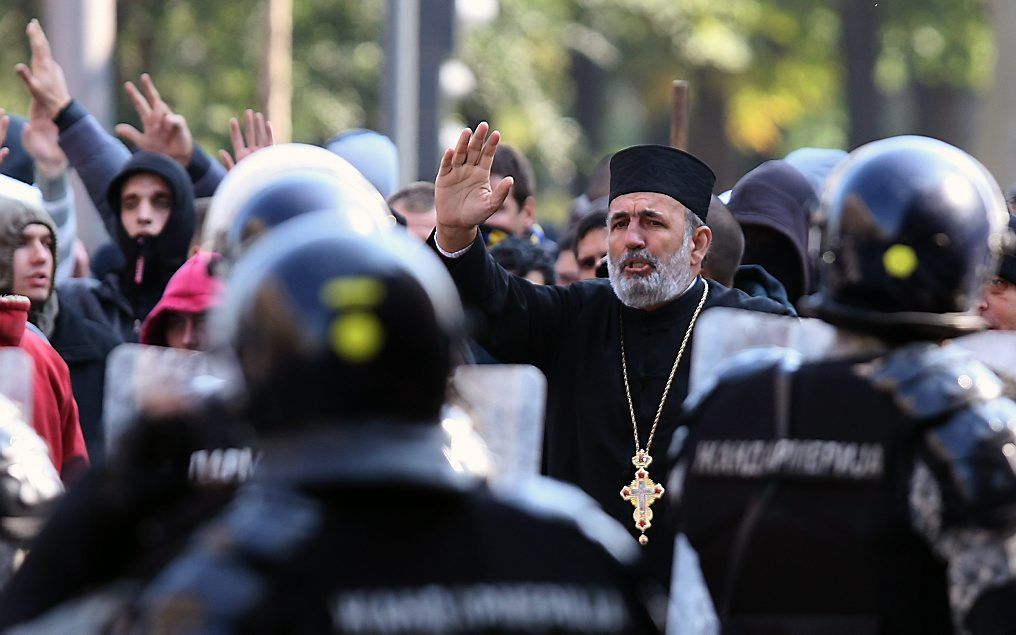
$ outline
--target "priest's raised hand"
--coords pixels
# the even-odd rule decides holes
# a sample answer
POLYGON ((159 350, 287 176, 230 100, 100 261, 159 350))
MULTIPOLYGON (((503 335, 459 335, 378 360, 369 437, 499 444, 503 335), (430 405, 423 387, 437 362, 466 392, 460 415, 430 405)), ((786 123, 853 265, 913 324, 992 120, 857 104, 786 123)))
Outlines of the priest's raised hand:
POLYGON ((501 134, 497 131, 488 132, 490 128, 486 122, 481 122, 474 131, 463 129, 454 148, 445 149, 435 183, 436 239, 442 249, 449 252, 456 252, 469 246, 475 239, 478 225, 482 223, 498 209, 508 196, 513 181, 511 177, 504 178, 492 189, 490 185, 490 175, 492 162, 501 134))

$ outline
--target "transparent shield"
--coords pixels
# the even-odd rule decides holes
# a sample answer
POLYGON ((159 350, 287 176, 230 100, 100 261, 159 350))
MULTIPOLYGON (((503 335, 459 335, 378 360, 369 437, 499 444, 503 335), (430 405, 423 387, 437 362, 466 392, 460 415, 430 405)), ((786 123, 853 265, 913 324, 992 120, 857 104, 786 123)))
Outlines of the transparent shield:
POLYGON ((457 367, 453 379, 453 396, 450 401, 468 415, 473 430, 482 444, 466 442, 459 444, 473 449, 485 448, 488 454, 488 474, 492 479, 521 474, 537 475, 540 470, 546 395, 546 379, 536 367, 524 365, 479 365, 457 367))
POLYGON ((8 398, 19 409, 22 419, 27 422, 32 421, 34 367, 31 357, 24 351, 19 348, 11 347, 2 347, 0 351, 0 394, 8 398))
POLYGON ((124 344, 113 350, 107 361, 107 378, 104 402, 104 426, 108 451, 113 452, 123 434, 144 414, 166 415, 182 411, 214 395, 233 396, 238 385, 238 374, 233 366, 224 359, 201 352, 135 344, 124 344))

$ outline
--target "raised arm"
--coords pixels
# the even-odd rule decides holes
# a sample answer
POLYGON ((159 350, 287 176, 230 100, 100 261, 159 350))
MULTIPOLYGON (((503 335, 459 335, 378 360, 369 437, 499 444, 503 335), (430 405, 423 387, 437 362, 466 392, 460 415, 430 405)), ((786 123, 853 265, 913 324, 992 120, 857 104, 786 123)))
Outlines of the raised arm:
POLYGON ((273 127, 262 113, 247 109, 244 115, 246 127, 242 130, 239 122, 235 117, 230 119, 230 134, 233 151, 232 156, 224 149, 219 149, 219 158, 227 170, 231 170, 238 162, 257 151, 264 148, 275 144, 273 127))
POLYGON ((438 245, 446 252, 457 252, 472 244, 478 233, 477 227, 493 214, 507 198, 513 182, 511 177, 503 178, 492 191, 490 184, 490 174, 493 157, 500 139, 500 133, 496 130, 487 135, 489 127, 486 122, 481 122, 474 131, 463 130, 454 148, 445 149, 435 183, 436 237, 438 245))
POLYGON ((108 134, 81 104, 72 99, 62 68, 53 57, 49 42, 39 22, 33 19, 25 29, 31 51, 30 64, 18 64, 14 69, 31 95, 35 116, 55 122, 59 131, 58 141, 70 164, 79 174, 93 202, 108 226, 110 222, 105 199, 106 190, 110 181, 129 156, 129 151, 114 137, 108 134))
POLYGON ((68 159, 60 147, 58 126, 48 116, 37 100, 32 99, 29 108, 29 120, 22 132, 22 145, 34 162, 36 184, 42 194, 43 204, 57 226, 58 236, 57 244, 58 248, 57 282, 61 282, 72 276, 74 264, 73 250, 77 235, 77 224, 75 215, 73 194, 68 182, 68 159))
POLYGON ((435 184, 435 205, 437 209, 437 227, 428 242, 442 257, 467 307, 484 315, 475 334, 476 340, 500 361, 507 363, 529 363, 545 369, 554 357, 571 319, 592 296, 593 288, 587 284, 562 287, 535 285, 524 279, 510 274, 494 261, 484 246, 477 227, 498 209, 508 195, 513 181, 509 176, 490 188, 490 169, 500 136, 496 131, 489 134, 487 123, 481 123, 475 131, 463 130, 455 146, 444 153, 435 184))
POLYGON ((212 195, 225 174, 225 169, 213 161, 194 141, 185 117, 173 111, 162 98, 150 75, 146 74, 140 75, 141 90, 131 81, 126 82, 124 88, 142 123, 141 131, 128 124, 120 123, 115 128, 115 132, 122 138, 141 150, 162 153, 176 160, 189 174, 194 184, 195 195, 199 197, 212 195))

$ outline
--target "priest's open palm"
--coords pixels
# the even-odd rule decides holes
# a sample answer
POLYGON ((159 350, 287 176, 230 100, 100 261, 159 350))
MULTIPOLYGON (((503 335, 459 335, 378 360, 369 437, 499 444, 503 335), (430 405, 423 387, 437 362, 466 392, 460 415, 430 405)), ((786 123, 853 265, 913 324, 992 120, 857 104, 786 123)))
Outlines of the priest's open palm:
POLYGON ((481 122, 474 131, 463 130, 454 148, 447 149, 442 158, 435 184, 435 204, 437 216, 437 237, 439 245, 446 250, 456 251, 469 245, 476 236, 476 227, 497 211, 508 195, 513 181, 509 176, 490 189, 490 174, 492 162, 500 137, 496 130, 487 135, 489 127, 486 122, 481 122))

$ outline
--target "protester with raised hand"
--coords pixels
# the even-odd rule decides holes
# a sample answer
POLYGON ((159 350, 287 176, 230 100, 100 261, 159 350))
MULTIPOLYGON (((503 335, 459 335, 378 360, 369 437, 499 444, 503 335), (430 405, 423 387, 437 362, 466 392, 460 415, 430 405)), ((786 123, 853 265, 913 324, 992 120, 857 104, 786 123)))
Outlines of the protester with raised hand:
POLYGON ((258 150, 275 144, 274 133, 271 124, 262 113, 247 109, 244 114, 245 122, 245 127, 242 132, 239 122, 235 117, 230 119, 230 135, 233 148, 233 156, 223 149, 219 149, 219 158, 227 170, 231 170, 237 163, 258 150))
MULTIPOLYGON (((110 182, 129 157, 129 151, 116 138, 105 131, 94 117, 71 96, 61 67, 53 57, 48 40, 39 22, 32 19, 26 29, 32 53, 30 64, 18 64, 15 69, 43 113, 59 126, 59 141, 71 164, 78 171, 100 213, 106 211, 105 196, 110 182)), ((198 196, 211 196, 224 174, 224 169, 216 163, 194 142, 184 117, 172 111, 162 98, 150 77, 145 73, 141 78, 143 93, 131 82, 125 83, 125 89, 142 121, 142 132, 126 124, 117 125, 117 132, 140 149, 167 155, 179 163, 188 173, 198 196)), ((112 224, 108 214, 103 213, 108 227, 112 224)))

